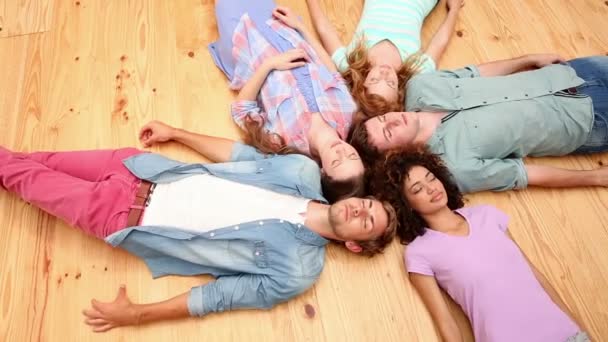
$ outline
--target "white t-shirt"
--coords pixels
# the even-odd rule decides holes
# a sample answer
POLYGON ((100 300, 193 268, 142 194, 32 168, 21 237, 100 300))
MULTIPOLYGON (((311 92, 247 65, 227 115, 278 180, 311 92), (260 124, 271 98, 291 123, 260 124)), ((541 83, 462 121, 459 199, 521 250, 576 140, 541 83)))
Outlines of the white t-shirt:
POLYGON ((250 185, 242 184, 206 174, 190 176, 171 183, 158 184, 151 195, 149 206, 145 209, 142 224, 146 226, 169 226, 199 232, 204 232, 241 223, 267 219, 282 219, 295 224, 303 224, 309 199, 282 194, 250 185))

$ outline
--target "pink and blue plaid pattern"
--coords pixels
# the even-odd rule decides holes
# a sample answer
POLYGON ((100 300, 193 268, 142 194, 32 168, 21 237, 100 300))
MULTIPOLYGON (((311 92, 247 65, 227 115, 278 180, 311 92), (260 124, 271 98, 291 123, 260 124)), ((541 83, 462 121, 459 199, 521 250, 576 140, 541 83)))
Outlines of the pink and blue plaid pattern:
MULTIPOLYGON (((311 111, 302 93, 298 88, 295 78, 291 70, 274 70, 267 77, 262 87, 257 101, 237 101, 232 104, 231 110, 234 121, 242 127, 245 116, 249 115, 254 119, 262 117, 265 121, 265 128, 270 132, 280 135, 287 145, 309 155, 309 148, 307 133, 310 126, 311 111)), ((291 43, 295 47, 305 50, 310 57, 311 63, 306 64, 313 89, 315 100, 320 113, 326 122, 335 128, 340 137, 345 139, 349 131, 356 105, 345 82, 339 73, 332 73, 323 65, 314 50, 299 33, 275 19, 270 19, 265 23, 280 36, 291 43)), ((236 61, 234 75, 230 87, 236 90, 241 89, 265 60, 280 53, 260 32, 246 13, 241 19, 233 35, 233 56, 236 61)))

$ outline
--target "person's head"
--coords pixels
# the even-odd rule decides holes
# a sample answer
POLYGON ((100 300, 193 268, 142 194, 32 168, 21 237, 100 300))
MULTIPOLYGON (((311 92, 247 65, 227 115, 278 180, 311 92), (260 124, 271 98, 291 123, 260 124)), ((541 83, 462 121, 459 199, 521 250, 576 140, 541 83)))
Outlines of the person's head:
POLYGON ((367 142, 382 152, 397 148, 405 147, 412 144, 419 132, 420 128, 419 116, 415 113, 407 112, 391 112, 366 120, 364 124, 367 135, 367 142))
POLYGON ((383 152, 391 149, 407 147, 413 143, 420 130, 419 116, 409 112, 390 112, 366 120, 360 123, 355 125, 350 134, 350 142, 360 154, 364 160, 368 163, 379 158, 383 152))
POLYGON ((371 196, 366 198, 352 197, 341 200, 330 206, 329 211, 329 222, 334 234, 338 240, 344 242, 345 247, 352 252, 365 254, 370 256, 382 252, 385 247, 391 242, 395 235, 397 224, 397 218, 394 210, 388 202, 381 202, 371 196))
POLYGON ((398 70, 387 64, 372 65, 368 57, 368 49, 365 44, 365 39, 363 36, 352 51, 348 54, 347 59, 349 66, 342 74, 346 82, 349 86, 352 94, 361 111, 369 117, 392 111, 400 111, 404 110, 405 100, 406 85, 410 78, 418 72, 420 63, 420 56, 416 54, 409 57, 401 66, 398 70))
POLYGON ((397 233, 402 243, 408 243, 412 241, 418 236, 423 235, 427 225, 424 218, 448 207, 451 211, 460 208, 464 205, 462 194, 452 179, 450 172, 438 156, 432 153, 425 146, 413 146, 404 150, 393 150, 388 153, 383 162, 377 164, 374 169, 370 186, 373 192, 379 194, 383 200, 386 200, 393 205, 400 223, 400 228, 397 233))
POLYGON ((340 139, 336 140, 320 148, 319 153, 322 169, 322 173, 321 182, 325 198, 331 203, 343 198, 354 196, 361 196, 364 192, 364 174, 365 170, 358 152, 349 144, 340 139))

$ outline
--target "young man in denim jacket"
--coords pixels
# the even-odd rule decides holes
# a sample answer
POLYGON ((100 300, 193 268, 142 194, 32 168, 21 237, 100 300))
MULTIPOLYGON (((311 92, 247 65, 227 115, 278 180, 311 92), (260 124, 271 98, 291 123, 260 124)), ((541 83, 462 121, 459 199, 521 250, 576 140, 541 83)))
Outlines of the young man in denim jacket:
POLYGON ((337 241, 353 252, 371 255, 380 252, 394 237, 396 220, 391 206, 371 198, 348 198, 329 206, 321 194, 320 171, 315 161, 301 155, 262 155, 249 146, 226 139, 196 134, 173 128, 159 122, 152 122, 142 128, 140 139, 145 146, 170 140, 180 141, 216 163, 208 164, 187 164, 132 148, 113 150, 19 153, 0 147, 0 186, 47 212, 116 247, 120 247, 143 259, 154 276, 212 274, 215 280, 165 301, 151 304, 133 304, 122 285, 114 302, 104 303, 93 300, 92 307, 84 311, 86 322, 94 331, 103 332, 115 327, 244 308, 270 308, 307 290, 318 278, 324 263, 325 245, 331 240, 337 241))

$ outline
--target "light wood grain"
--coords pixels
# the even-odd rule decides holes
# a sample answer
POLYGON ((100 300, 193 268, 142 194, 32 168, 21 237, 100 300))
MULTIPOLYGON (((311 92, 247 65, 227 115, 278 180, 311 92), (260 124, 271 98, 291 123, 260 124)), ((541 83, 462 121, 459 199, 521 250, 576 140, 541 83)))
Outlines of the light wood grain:
POLYGON ((0 0, 0 38, 36 33, 48 31, 50 27, 53 16, 54 0, 0 0))
MULTIPOLYGON (((234 96, 207 51, 207 45, 217 37, 212 0, 145 1, 57 1, 5 1, 0 3, 0 48, 0 145, 19 151, 84 149, 136 146, 138 127, 153 118, 203 133, 238 138, 238 131, 229 117, 229 104, 234 96)), ((164 341, 169 340, 192 341, 438 341, 433 322, 407 279, 402 262, 402 246, 395 242, 383 255, 370 259, 357 257, 334 245, 328 248, 325 269, 317 284, 304 294, 269 311, 241 311, 132 328, 118 329, 105 334, 93 334, 82 322, 81 310, 94 298, 112 300, 120 284, 125 284, 132 299, 137 302, 159 301, 207 281, 210 277, 169 277, 153 280, 141 260, 85 235, 2 191, 0 202, 0 341, 164 341), (314 317, 306 314, 305 305, 314 307, 314 317)), ((469 204, 492 203, 511 215, 510 230, 522 249, 555 286, 556 290, 597 342, 608 336, 608 191, 603 189, 550 190, 534 189, 516 192, 469 195, 469 204)), ((506 1, 468 1, 457 24, 457 31, 439 67, 453 67, 532 52, 555 51, 567 57, 608 53, 608 36, 605 29, 608 7, 603 0, 552 0, 506 1)), ((351 39, 364 1, 324 0, 322 6, 336 25, 344 43, 351 39)), ((606 154, 582 157, 550 158, 542 160, 559 166, 589 168, 608 163, 606 154)), ((442 1, 425 22, 422 41, 427 43, 447 12, 442 1)), ((186 161, 203 161, 196 153, 178 145, 170 144, 153 150, 186 161)), ((278 3, 291 6, 310 24, 304 1, 284 0, 278 3)), ((473 341, 468 323, 458 308, 453 307, 469 341, 473 341)))

